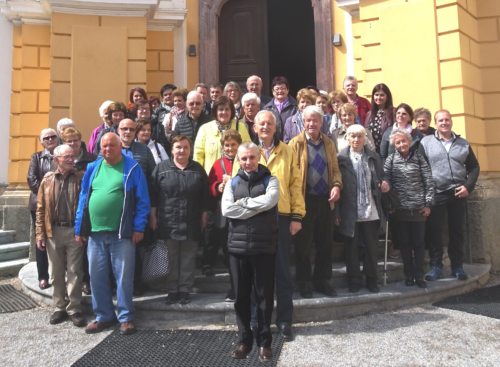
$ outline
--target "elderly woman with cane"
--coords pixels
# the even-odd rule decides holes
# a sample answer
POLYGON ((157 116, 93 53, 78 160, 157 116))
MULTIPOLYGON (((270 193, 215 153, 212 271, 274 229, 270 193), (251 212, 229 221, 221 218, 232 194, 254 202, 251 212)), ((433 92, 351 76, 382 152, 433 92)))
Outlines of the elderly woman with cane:
POLYGON ((411 150, 412 137, 408 131, 403 129, 393 129, 390 138, 390 143, 395 147, 396 151, 388 156, 384 165, 384 180, 399 196, 399 206, 391 217, 395 220, 397 228, 396 234, 401 250, 406 278, 405 285, 410 286, 417 284, 418 287, 426 288, 424 277, 425 224, 430 213, 434 195, 434 186, 430 167, 422 154, 417 150, 411 150))

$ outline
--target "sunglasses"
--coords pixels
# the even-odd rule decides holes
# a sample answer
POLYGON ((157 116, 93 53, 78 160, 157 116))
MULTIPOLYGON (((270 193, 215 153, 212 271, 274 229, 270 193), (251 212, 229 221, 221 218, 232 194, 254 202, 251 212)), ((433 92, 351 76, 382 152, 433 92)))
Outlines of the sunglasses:
POLYGON ((42 138, 43 141, 55 140, 58 137, 55 135, 50 135, 52 136, 47 136, 42 138))

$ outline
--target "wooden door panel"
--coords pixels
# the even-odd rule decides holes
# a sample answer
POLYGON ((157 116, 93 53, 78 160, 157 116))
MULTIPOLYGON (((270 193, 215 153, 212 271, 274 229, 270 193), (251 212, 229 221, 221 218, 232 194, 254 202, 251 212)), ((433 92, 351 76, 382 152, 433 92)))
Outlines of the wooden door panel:
POLYGON ((224 83, 230 80, 236 81, 244 88, 246 79, 249 75, 256 74, 260 76, 267 82, 268 78, 268 53, 267 30, 267 5, 266 0, 233 0, 228 2, 223 6, 219 20, 219 69, 220 81, 224 83))

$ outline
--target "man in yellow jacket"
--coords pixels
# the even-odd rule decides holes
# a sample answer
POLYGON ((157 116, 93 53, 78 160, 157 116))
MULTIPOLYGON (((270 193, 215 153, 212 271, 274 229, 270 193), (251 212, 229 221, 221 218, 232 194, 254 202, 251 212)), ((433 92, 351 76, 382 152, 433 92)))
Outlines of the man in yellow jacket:
POLYGON ((323 111, 316 106, 308 106, 303 110, 304 131, 291 140, 289 144, 299 165, 301 174, 302 190, 305 199, 306 213, 303 222, 303 228, 295 238, 296 274, 296 279, 300 294, 304 298, 313 298, 313 289, 330 297, 337 295, 331 281, 332 276, 333 206, 340 198, 342 183, 341 175, 337 161, 335 145, 327 136, 320 131, 323 121, 323 111), (313 242, 315 245, 314 275, 310 258, 313 242))
POLYGON ((275 277, 276 281, 275 291, 277 300, 276 319, 276 324, 285 340, 293 340, 292 322, 293 306, 293 285, 290 273, 290 248, 292 241, 292 236, 296 235, 302 228, 302 219, 305 214, 305 206, 302 185, 298 163, 290 147, 278 139, 277 134, 276 118, 271 111, 262 110, 255 116, 253 128, 258 138, 261 153, 260 164, 267 166, 273 176, 278 177, 280 194, 278 204, 278 245, 276 255, 275 277))

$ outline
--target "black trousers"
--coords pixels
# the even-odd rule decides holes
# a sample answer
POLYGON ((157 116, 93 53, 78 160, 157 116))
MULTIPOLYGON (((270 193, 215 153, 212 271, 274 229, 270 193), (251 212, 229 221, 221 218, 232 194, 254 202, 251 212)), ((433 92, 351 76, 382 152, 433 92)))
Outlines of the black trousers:
POLYGON ((256 342, 259 347, 270 347, 272 342, 271 327, 271 321, 274 303, 274 280, 275 258, 275 254, 243 255, 229 254, 229 262, 236 299, 234 305, 239 333, 239 342, 249 346, 253 345, 253 336, 250 325, 251 321, 251 314, 252 292, 254 301, 257 307, 257 329, 256 342))
POLYGON ((397 234, 397 240, 399 244, 404 266, 404 272, 407 279, 423 279, 424 275, 424 263, 425 241, 425 233, 426 221, 395 221, 395 225, 398 227, 397 234))
POLYGON ((449 240, 448 247, 448 255, 450 259, 452 270, 462 266, 464 255, 464 231, 466 223, 466 218, 467 200, 453 197, 451 193, 441 193, 436 195, 436 202, 441 204, 433 206, 428 221, 430 243, 429 250, 430 260, 431 266, 435 266, 442 267, 442 263, 444 243, 442 234, 445 226, 445 219, 448 218, 448 236, 449 240))
POLYGON ((354 238, 346 237, 344 243, 346 270, 349 284, 358 285, 362 285, 362 274, 360 268, 360 251, 363 262, 363 272, 365 273, 367 285, 376 285, 377 281, 377 244, 378 238, 379 220, 374 221, 358 222, 355 225, 354 238))
MULTIPOLYGON (((39 250, 37 246, 35 246, 36 264, 37 265, 38 279, 39 281, 43 279, 49 281, 48 265, 48 261, 47 250, 43 251, 39 250)), ((32 223, 34 229, 35 227, 36 217, 36 213, 32 211, 31 210, 32 223)))
POLYGON ((332 254, 333 232, 333 216, 327 198, 310 195, 306 195, 305 201, 306 213, 302 222, 302 230, 294 237, 296 269, 296 279, 298 284, 302 283, 330 281, 332 274, 332 254), (314 274, 312 270, 311 257, 314 243, 315 245, 314 274))

